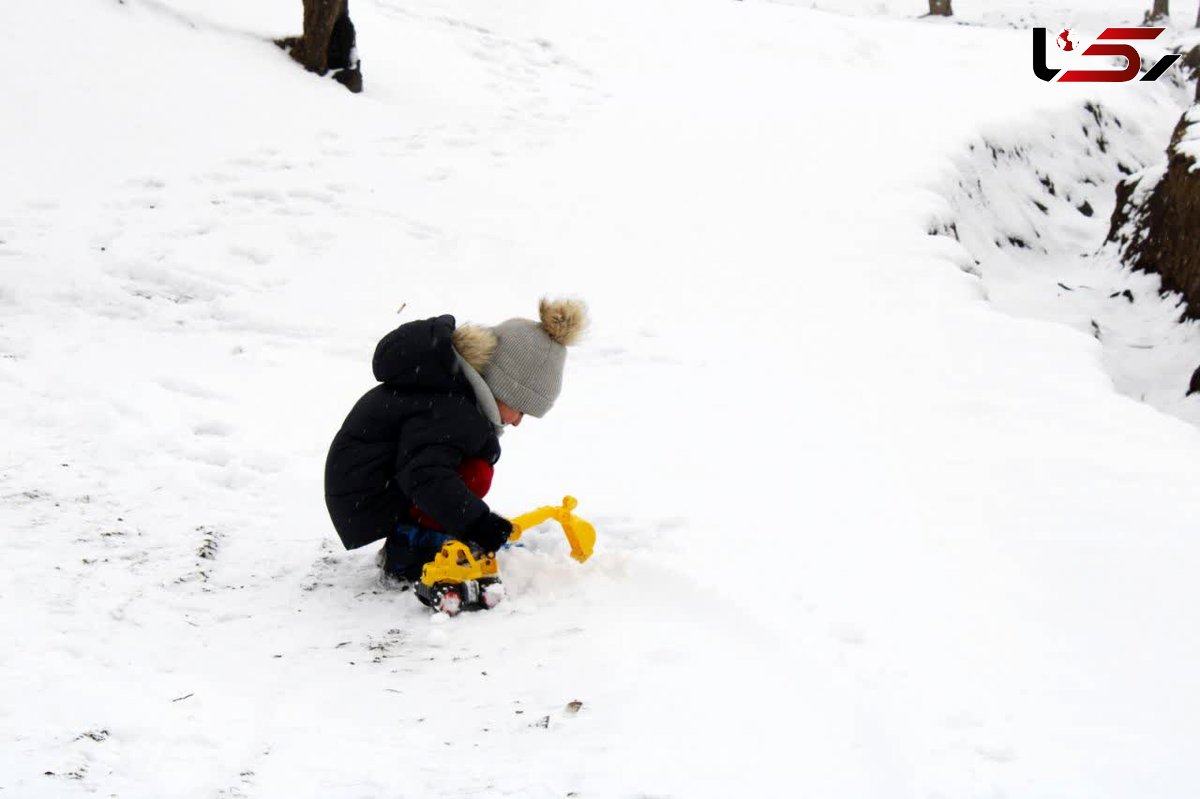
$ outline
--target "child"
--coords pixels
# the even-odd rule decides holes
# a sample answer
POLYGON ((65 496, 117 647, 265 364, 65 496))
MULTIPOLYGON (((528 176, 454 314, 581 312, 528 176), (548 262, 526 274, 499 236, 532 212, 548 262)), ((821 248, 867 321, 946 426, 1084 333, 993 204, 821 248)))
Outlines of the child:
POLYGON ((472 325, 457 326, 452 315, 405 323, 379 341, 373 360, 373 373, 380 384, 366 393, 353 407, 331 445, 325 471, 326 505, 344 547, 352 549, 386 538, 380 559, 385 573, 406 582, 419 579, 422 567, 436 555, 447 538, 458 538, 491 553, 503 546, 512 530, 510 521, 492 512, 484 500, 500 453, 499 438, 505 425, 518 426, 525 415, 541 418, 549 410, 560 393, 567 346, 576 342, 586 323, 586 309, 579 301, 540 301, 540 322, 514 318, 491 328, 472 325))

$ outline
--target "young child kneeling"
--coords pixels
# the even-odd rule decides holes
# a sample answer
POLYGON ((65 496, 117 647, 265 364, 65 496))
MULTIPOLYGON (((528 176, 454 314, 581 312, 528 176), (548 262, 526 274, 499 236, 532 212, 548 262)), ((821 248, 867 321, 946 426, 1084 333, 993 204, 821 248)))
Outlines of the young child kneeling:
POLYGON ((343 545, 351 550, 386 538, 380 560, 386 573, 405 581, 418 580, 423 565, 433 559, 447 538, 461 539, 489 553, 501 548, 512 531, 511 522, 491 511, 484 501, 501 451, 498 439, 506 425, 518 426, 525 415, 541 418, 549 411, 560 393, 567 346, 576 342, 587 321, 582 302, 541 300, 538 321, 515 318, 490 328, 476 325, 458 326, 450 314, 403 324, 380 340, 371 365, 378 384, 355 404, 334 439, 326 461, 325 490, 327 508, 343 545))

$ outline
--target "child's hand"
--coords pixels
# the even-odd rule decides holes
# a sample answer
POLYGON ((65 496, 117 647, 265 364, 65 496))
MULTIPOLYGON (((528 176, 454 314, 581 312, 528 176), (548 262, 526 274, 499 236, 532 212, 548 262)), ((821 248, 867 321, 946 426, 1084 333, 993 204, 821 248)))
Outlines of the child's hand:
POLYGON ((512 525, 510 521, 494 513, 490 512, 480 518, 467 533, 466 538, 485 552, 494 552, 501 548, 507 541, 512 531, 512 525))

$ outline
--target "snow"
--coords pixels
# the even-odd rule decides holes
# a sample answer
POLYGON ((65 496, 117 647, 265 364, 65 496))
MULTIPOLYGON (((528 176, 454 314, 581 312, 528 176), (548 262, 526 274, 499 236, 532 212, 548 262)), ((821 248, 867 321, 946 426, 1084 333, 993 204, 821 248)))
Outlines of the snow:
POLYGON ((1053 85, 1029 75, 1029 24, 1094 28, 1139 21, 1144 3, 1106 0, 1076 14, 1053 2, 955 3, 956 20, 920 20, 924 2, 355 1, 366 94, 303 73, 268 41, 300 27, 295 0, 84 0, 65 12, 49 4, 11 4, 0 13, 0 72, 11 118, 0 132, 0 367, 0 521, 8 542, 0 571, 0 790, 12 796, 721 796, 750 793, 842 797, 1182 797, 1200 790, 1193 754, 1200 736, 1197 498, 1198 400, 1182 396, 1196 360, 1196 333, 1146 275, 1128 275, 1102 243, 1120 169, 1154 169, 1191 94, 1182 82, 1053 85), (588 300, 594 329, 569 358, 564 394, 550 416, 509 432, 490 502, 513 515, 573 493, 599 533, 594 557, 580 567, 549 525, 500 555, 509 598, 493 612, 441 619, 379 580, 372 549, 342 552, 322 506, 321 473, 328 440, 369 381, 371 347, 395 323, 443 312, 486 324, 534 312, 539 295, 564 293, 588 300))
POLYGON ((1183 156, 1191 158, 1193 162, 1191 172, 1196 170, 1195 162, 1200 161, 1200 127, 1196 126, 1200 118, 1194 106, 1185 116, 1187 125, 1175 147, 1176 151, 1183 156))

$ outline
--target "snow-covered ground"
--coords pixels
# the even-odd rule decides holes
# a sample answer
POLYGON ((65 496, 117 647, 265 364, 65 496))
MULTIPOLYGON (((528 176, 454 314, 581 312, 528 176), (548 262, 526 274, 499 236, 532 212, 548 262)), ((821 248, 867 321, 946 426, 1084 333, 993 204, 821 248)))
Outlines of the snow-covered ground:
MULTIPOLYGON (((919 0, 508 0, 354 0, 367 92, 359 97, 300 71, 268 41, 299 29, 300 0, 84 0, 75 4, 11 3, 0 12, 0 146, 0 531, 0 796, 570 796, 1049 797, 1173 799, 1199 793, 1200 541, 1196 540, 1200 399, 1182 397, 1200 342, 1146 276, 1129 276, 1101 246, 1118 176, 1155 165, 1191 91, 1180 83, 1045 85, 1029 72, 1029 27, 1137 24, 1147 2, 955 2, 955 21, 922 19, 919 0), (510 600, 494 611, 444 620, 378 581, 372 549, 341 552, 320 496, 324 451, 350 405, 369 385, 373 343, 399 322, 445 312, 483 324, 534 313, 540 295, 573 294, 590 302, 594 329, 569 359, 565 393, 551 415, 509 432, 490 502, 511 515, 574 493, 599 534, 595 557, 578 567, 553 529, 501 554, 510 600)), ((1190 8, 1170 35, 1185 41, 1190 8)))

